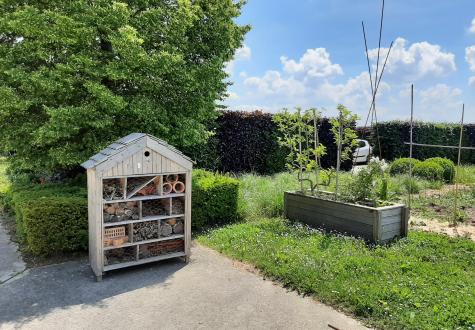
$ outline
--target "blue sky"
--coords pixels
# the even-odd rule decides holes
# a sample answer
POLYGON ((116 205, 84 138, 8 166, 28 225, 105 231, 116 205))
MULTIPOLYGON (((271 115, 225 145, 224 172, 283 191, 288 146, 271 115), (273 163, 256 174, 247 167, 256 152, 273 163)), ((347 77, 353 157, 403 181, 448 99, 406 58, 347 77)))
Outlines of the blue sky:
MULTIPOLYGON (((381 0, 302 0, 298 1, 282 0, 249 0, 237 22, 252 25, 252 30, 247 34, 243 48, 236 51, 235 58, 227 67, 232 85, 229 89, 229 97, 223 103, 231 109, 275 112, 284 107, 318 107, 325 115, 332 116, 337 103, 342 103, 362 117, 366 116, 371 98, 371 94, 360 21, 365 21, 373 68, 376 63, 376 51, 378 40, 381 0)), ((385 21, 382 43, 384 56, 391 41, 395 41, 377 100, 378 116, 380 120, 408 119, 410 111, 410 84, 415 83, 415 103, 416 119, 455 122, 460 120, 461 104, 466 103, 466 122, 475 122, 475 0, 386 0, 385 21)))

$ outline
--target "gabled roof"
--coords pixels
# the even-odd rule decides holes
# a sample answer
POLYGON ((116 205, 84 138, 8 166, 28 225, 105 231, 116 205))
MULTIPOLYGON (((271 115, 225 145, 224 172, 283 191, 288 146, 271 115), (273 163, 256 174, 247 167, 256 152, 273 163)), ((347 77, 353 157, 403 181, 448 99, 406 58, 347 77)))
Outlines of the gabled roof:
POLYGON ((143 133, 132 133, 116 141, 104 149, 99 152, 83 163, 81 165, 83 168, 88 169, 95 167, 100 164, 105 162, 115 155, 125 150, 125 149, 139 140, 147 137, 155 141, 188 161, 193 162, 192 160, 177 149, 167 143, 166 142, 151 135, 143 133))

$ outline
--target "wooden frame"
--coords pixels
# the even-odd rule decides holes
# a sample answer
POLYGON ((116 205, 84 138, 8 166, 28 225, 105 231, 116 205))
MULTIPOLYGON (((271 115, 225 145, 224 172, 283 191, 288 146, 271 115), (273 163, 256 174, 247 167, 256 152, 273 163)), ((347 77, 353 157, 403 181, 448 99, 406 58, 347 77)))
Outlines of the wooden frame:
POLYGON ((305 195, 297 192, 285 192, 284 199, 284 205, 285 215, 288 219, 302 222, 314 227, 319 227, 329 230, 333 230, 350 234, 364 238, 366 240, 377 243, 384 243, 392 240, 396 237, 402 237, 407 236, 408 223, 409 217, 409 210, 404 204, 398 204, 378 208, 361 205, 347 203, 305 195))
MULTIPOLYGON (((149 135, 138 133, 134 133, 117 141, 81 165, 87 169, 88 184, 89 232, 89 257, 91 266, 97 280, 101 280, 103 273, 112 270, 182 256, 187 263, 190 257, 191 237, 191 197, 192 161, 177 150, 158 139, 149 135), (185 186, 185 192, 164 194, 163 187, 165 176, 176 173, 185 186), (104 243, 104 232, 115 227, 125 227, 127 233, 112 244, 110 239, 104 243), (124 207, 130 202, 135 212, 133 218, 106 212, 109 206, 132 212, 124 207), (135 239, 134 230, 140 224, 153 233, 154 239, 135 239), (109 181, 108 186, 114 183, 109 179, 120 179, 114 186, 121 185, 119 189, 114 188, 113 197, 107 194, 110 199, 104 199, 103 190, 104 179, 109 181), (143 209, 154 204, 154 200, 163 214, 144 214, 143 209), (128 184, 136 177, 149 177, 132 189, 128 189, 128 184), (164 254, 147 257, 138 253, 152 248, 164 254), (152 185, 153 194, 138 195, 143 189, 152 185), (180 214, 173 214, 174 203, 180 203, 180 214), (170 251, 171 247, 181 247, 176 251, 170 251), (161 229, 169 231, 164 234, 161 229)), ((147 209, 153 213, 156 208, 147 209)))

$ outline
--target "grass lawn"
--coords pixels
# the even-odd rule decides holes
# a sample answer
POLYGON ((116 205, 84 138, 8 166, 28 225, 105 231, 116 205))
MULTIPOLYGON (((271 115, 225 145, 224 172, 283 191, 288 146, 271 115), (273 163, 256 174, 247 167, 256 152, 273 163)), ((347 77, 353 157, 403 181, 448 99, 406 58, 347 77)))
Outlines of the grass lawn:
POLYGON ((433 233, 411 232, 409 236, 389 246, 381 247, 368 246, 361 240, 348 237, 326 234, 276 218, 256 220, 216 229, 197 238, 200 242, 231 257, 255 265, 266 276, 279 281, 285 286, 313 296, 321 301, 336 306, 354 314, 371 326, 396 329, 410 328, 423 329, 475 329, 475 243, 466 239, 455 239, 433 233))

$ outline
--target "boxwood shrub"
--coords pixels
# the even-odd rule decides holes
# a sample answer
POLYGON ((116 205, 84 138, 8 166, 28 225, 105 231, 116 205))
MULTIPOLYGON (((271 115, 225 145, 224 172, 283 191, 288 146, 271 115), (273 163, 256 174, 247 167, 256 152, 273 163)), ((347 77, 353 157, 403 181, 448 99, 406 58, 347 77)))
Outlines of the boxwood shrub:
POLYGON ((423 179, 434 181, 439 181, 443 180, 444 174, 444 168, 436 162, 428 160, 415 164, 413 171, 414 176, 416 176, 423 179))
POLYGON ((88 222, 87 199, 82 197, 43 197, 45 198, 31 199, 22 204, 21 211, 23 227, 26 240, 29 250, 35 254, 42 255, 46 255, 61 252, 65 252, 81 250, 86 250, 88 245, 88 222))
POLYGON ((430 158, 425 161, 429 161, 434 162, 438 164, 444 169, 443 176, 444 181, 450 183, 454 182, 455 174, 455 165, 453 161, 446 158, 438 157, 433 157, 435 158, 430 158))
POLYGON ((416 159, 406 158, 399 158, 392 162, 390 166, 390 173, 391 175, 404 174, 408 174, 410 169, 410 165, 412 164, 412 168, 414 169, 415 165, 419 164, 421 162, 420 161, 416 159))
POLYGON ((238 213, 239 180, 226 175, 216 174, 202 170, 195 170, 193 174, 192 209, 192 228, 200 230, 210 226, 219 225, 235 222, 239 218, 238 213))

